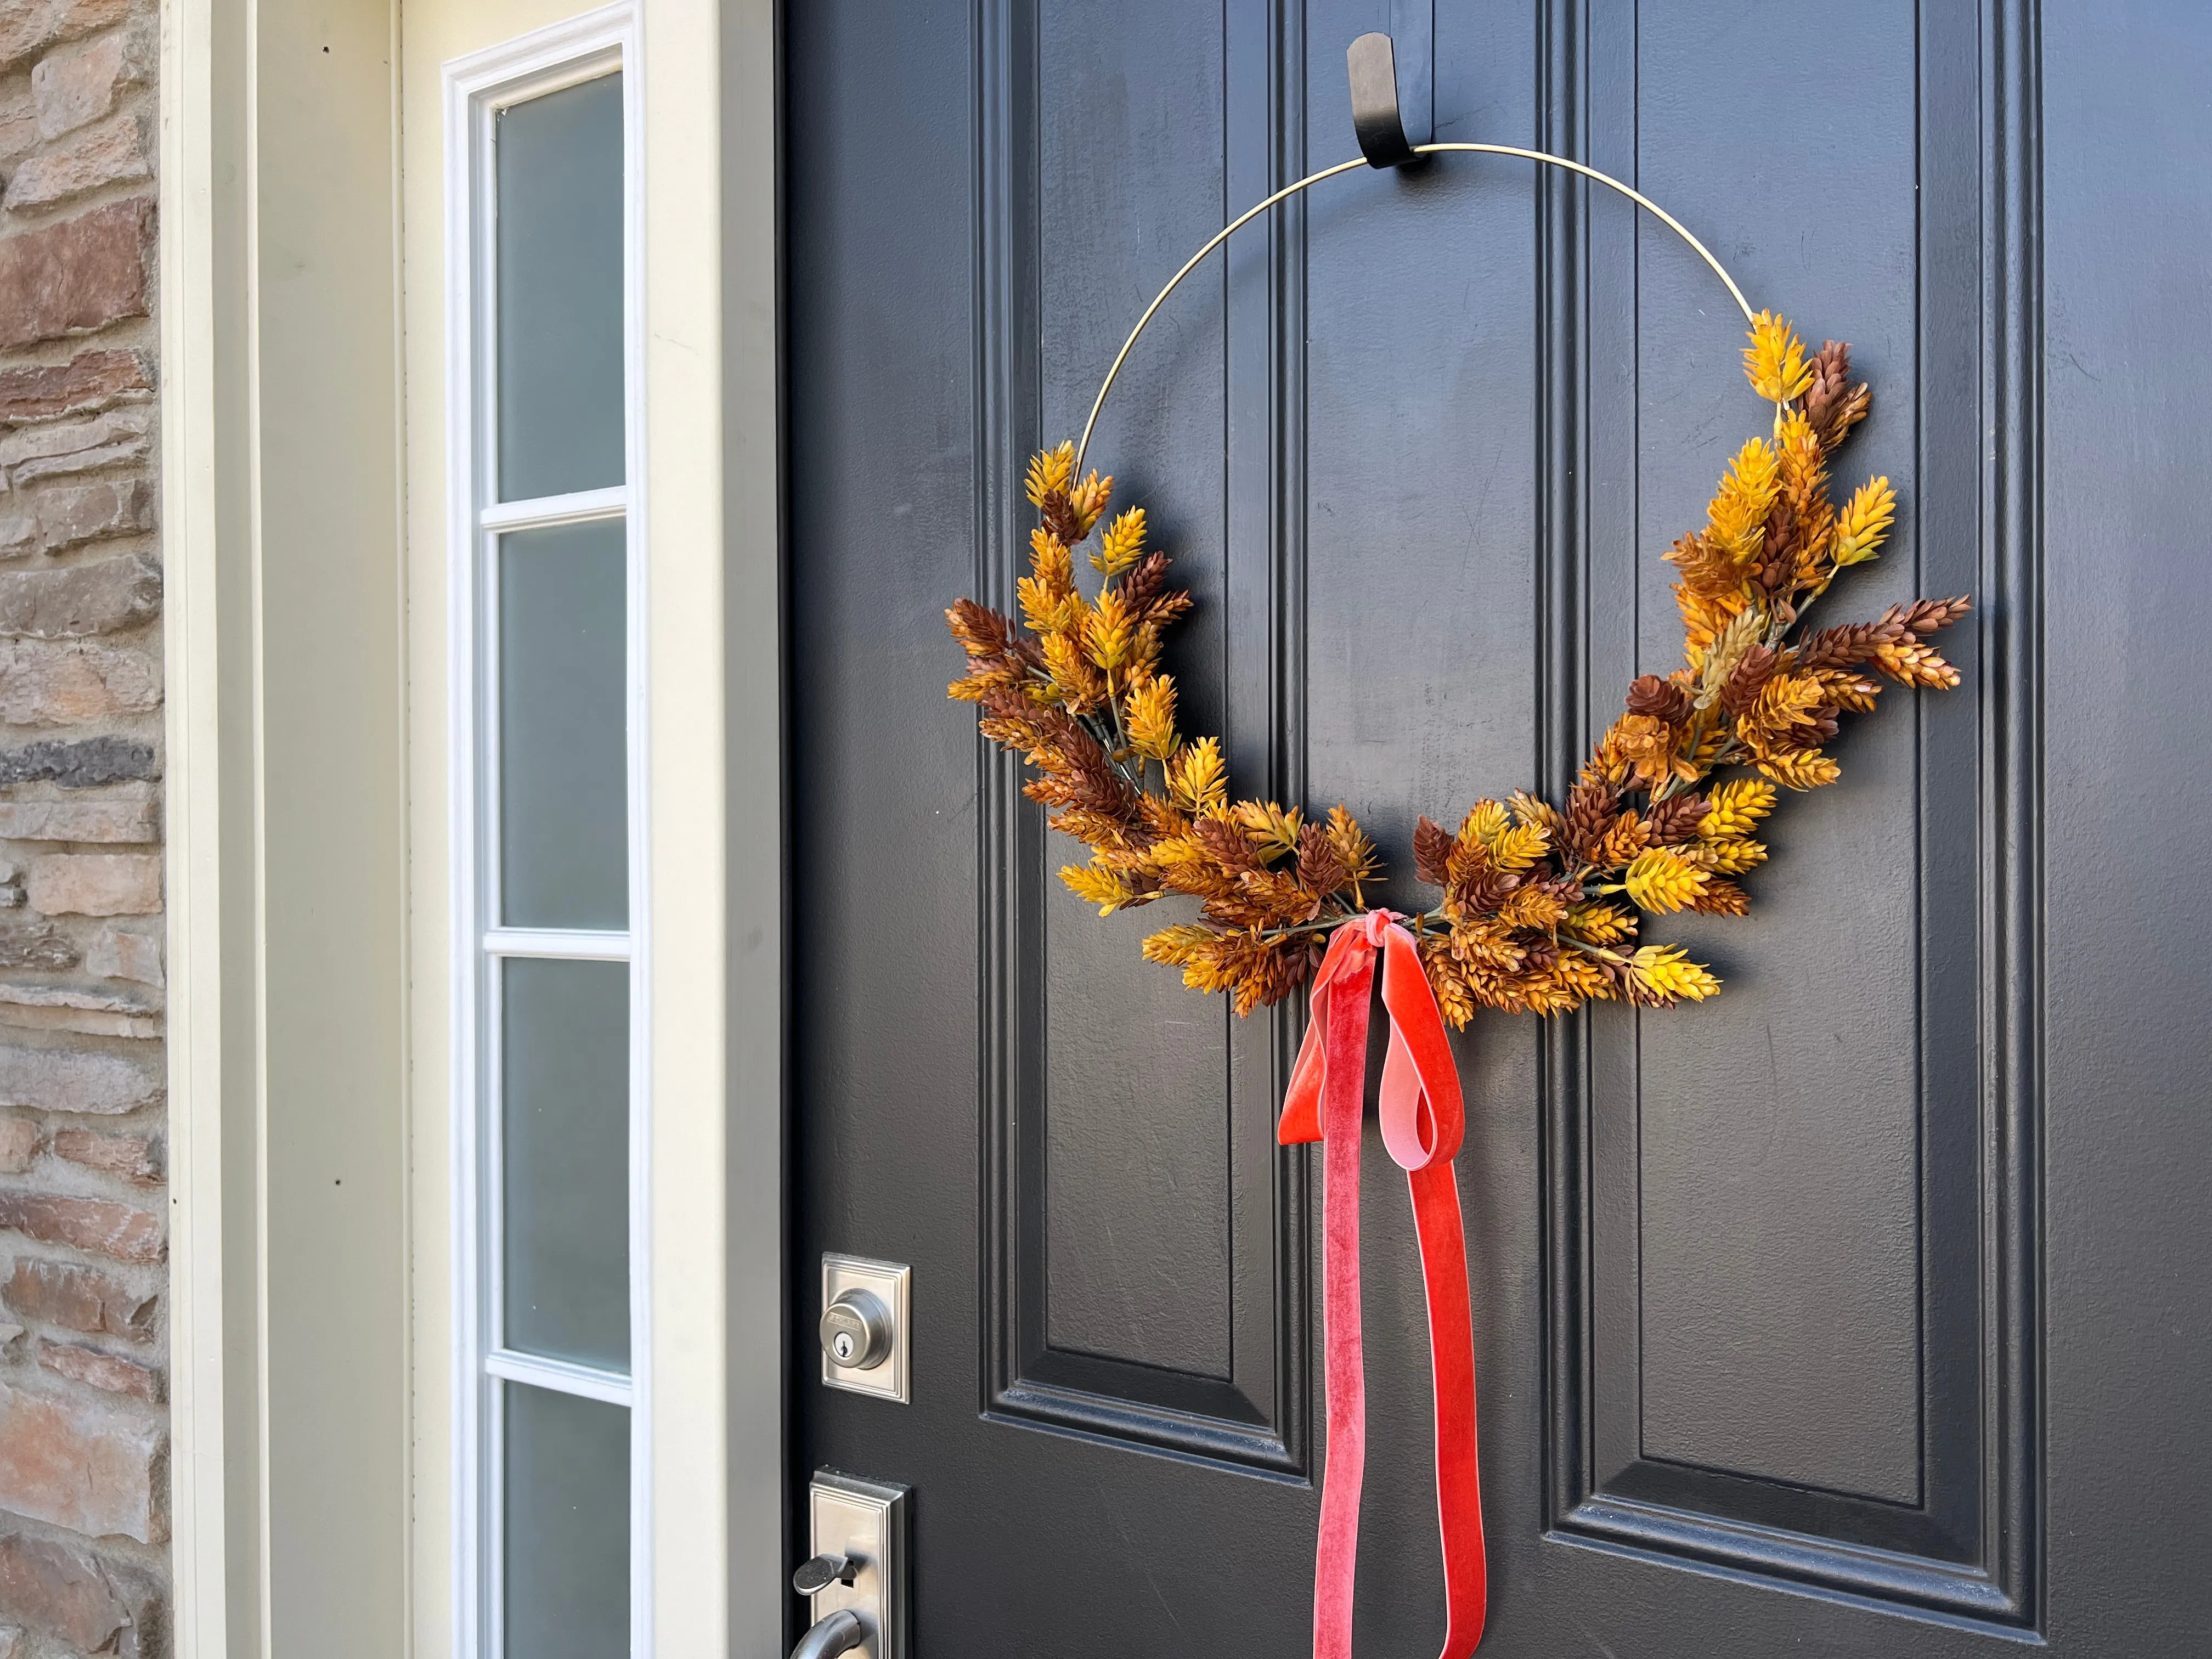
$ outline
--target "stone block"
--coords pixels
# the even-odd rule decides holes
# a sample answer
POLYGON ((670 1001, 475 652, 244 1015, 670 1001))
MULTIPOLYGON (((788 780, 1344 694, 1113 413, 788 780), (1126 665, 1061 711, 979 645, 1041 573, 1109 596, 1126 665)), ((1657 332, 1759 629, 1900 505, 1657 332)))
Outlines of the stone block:
POLYGON ((38 1124, 32 1120, 11 1113, 0 1115, 0 1172, 21 1173, 28 1168, 39 1152, 41 1138, 38 1124))
POLYGON ((24 640, 0 640, 0 721, 20 725, 67 725, 107 720, 119 715, 148 713, 160 707, 162 691, 157 659, 144 653, 97 645, 24 640))
POLYGON ((161 1605, 154 1577, 134 1565, 112 1561, 77 1544, 15 1533, 0 1536, 0 1602, 36 1631, 85 1654, 113 1655, 116 1659, 150 1659, 161 1605))
POLYGON ((157 1423, 139 1413, 99 1402, 65 1398, 0 1382, 0 1508, 94 1537, 123 1535, 151 1544, 167 1539, 162 1502, 166 1435, 157 1423))
POLYGON ((0 839, 90 843, 151 843, 161 839, 160 809, 149 791, 82 800, 0 800, 0 839))
MULTIPOLYGON (((0 349, 23 346, 104 327, 119 319, 148 315, 146 258, 152 202, 135 199, 99 206, 76 216, 0 240, 0 349)), ((3 36, 6 0, 0 0, 0 36, 3 36)))
POLYGON ((131 0, 0 0, 0 65, 12 64, 58 42, 74 39, 125 21, 131 12, 131 0))
POLYGON ((166 1079, 159 1062, 126 1054, 95 1053, 9 1043, 0 1045, 0 1105, 90 1115, 117 1115, 159 1103, 165 1097, 166 1079))
POLYGON ((29 1256, 19 1256, 5 1285, 0 1286, 0 1298, 19 1316, 79 1332, 142 1340, 153 1334, 158 1298, 139 1291, 98 1268, 29 1256))
POLYGON ((159 775, 151 744, 114 735, 79 740, 44 739, 12 750, 0 750, 0 788, 28 782, 55 782, 65 788, 91 788, 128 780, 146 780, 159 775))
POLYGON ((27 152, 40 141, 35 102, 27 84, 0 96, 0 161, 10 159, 27 152))
POLYGON ((37 1354, 41 1366, 58 1376, 112 1393, 129 1395, 155 1404, 161 1401, 160 1375, 146 1366, 92 1349, 41 1340, 37 1354))
POLYGON ((26 508, 0 509, 0 561, 10 561, 27 556, 41 546, 42 531, 35 513, 26 508))
POLYGON ((46 1243, 60 1243, 124 1261, 148 1263, 162 1261, 167 1252, 161 1218, 133 1206, 107 1200, 44 1193, 0 1190, 0 1225, 46 1243))
POLYGON ((137 553, 58 569, 0 574, 0 635, 46 639, 89 636, 141 624, 159 614, 161 599, 161 569, 150 555, 137 553))
POLYGON ((32 512, 37 544, 50 554, 100 539, 137 533, 151 528, 155 521, 155 493, 149 481, 143 478, 107 479, 88 484, 52 488, 40 495, 32 512))
MULTIPOLYGON (((102 978, 126 980, 156 988, 164 985, 163 937, 158 926, 137 927, 119 924, 102 927, 94 936, 82 955, 86 972, 102 978)), ((5 933, 0 933, 0 949, 4 949, 5 933)))
POLYGON ((154 410, 143 405, 128 405, 86 416, 18 428, 0 437, 0 465, 4 465, 14 485, 19 488, 39 478, 92 471, 110 466, 146 460, 151 456, 154 410))
POLYGON ((52 854, 38 858, 31 863, 26 890, 31 905, 46 915, 77 915, 101 916, 152 914, 161 909, 162 860, 159 855, 143 854, 52 854))
POLYGON ((118 403, 151 395, 152 380, 146 355, 131 349, 96 349, 80 353, 66 364, 30 365, 0 370, 0 424, 9 425, 94 412, 118 403))
POLYGON ((0 969, 27 969, 48 972, 62 972, 78 965, 82 955, 75 940, 56 928, 36 922, 0 926, 0 969))
POLYGON ((31 83, 39 137, 51 140, 108 114, 115 106, 118 91, 148 80, 153 66, 154 43, 150 32, 132 28, 117 29, 50 53, 32 67, 31 83))
MULTIPOLYGON (((56 1132, 52 1146, 56 1157, 143 1187, 163 1185, 165 1177, 160 1144, 146 1135, 113 1134, 72 1127, 56 1132)), ((36 1129, 33 1125, 33 1152, 36 1151, 36 1129)))
POLYGON ((146 125, 137 113, 125 112, 86 127, 19 162, 1 199, 9 209, 21 210, 46 207, 110 184, 149 179, 151 171, 146 125))
POLYGON ((64 1032, 142 1040, 159 1039, 163 1034, 163 1019, 158 1010, 139 1011, 88 1010, 78 1005, 91 999, 84 994, 10 985, 0 981, 0 1023, 30 1031, 64 1032))

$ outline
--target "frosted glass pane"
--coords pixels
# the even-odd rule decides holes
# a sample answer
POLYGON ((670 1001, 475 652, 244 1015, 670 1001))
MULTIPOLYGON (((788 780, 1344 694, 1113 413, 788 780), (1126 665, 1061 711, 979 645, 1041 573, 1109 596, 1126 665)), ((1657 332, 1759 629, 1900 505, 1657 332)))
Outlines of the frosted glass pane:
POLYGON ((505 1385, 504 1479, 504 1650, 507 1659, 606 1659, 629 1653, 629 1412, 623 1407, 511 1382, 505 1385))
POLYGON ((617 519, 515 532, 501 538, 499 574, 501 918, 509 926, 620 930, 627 926, 626 612, 623 524, 617 519))
POLYGON ((504 1342, 510 1349, 624 1371, 629 1361, 628 1216, 629 969, 625 963, 508 958, 503 963, 501 1158, 504 1342))
POLYGON ((501 500, 514 501, 620 484, 623 482, 623 173, 622 79, 617 73, 507 107, 496 116, 496 283, 499 489, 501 500))

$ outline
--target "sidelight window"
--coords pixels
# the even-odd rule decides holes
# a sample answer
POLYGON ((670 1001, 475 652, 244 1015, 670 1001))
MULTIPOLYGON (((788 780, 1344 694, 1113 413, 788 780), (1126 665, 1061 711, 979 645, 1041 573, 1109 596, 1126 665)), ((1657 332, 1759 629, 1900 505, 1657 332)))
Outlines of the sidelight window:
POLYGON ((631 489, 637 476, 635 76, 626 73, 627 14, 614 9, 449 67, 452 496, 453 512, 457 1261, 457 1651, 475 1659, 592 1659, 650 1650, 646 1544, 644 1126, 641 545, 631 489))

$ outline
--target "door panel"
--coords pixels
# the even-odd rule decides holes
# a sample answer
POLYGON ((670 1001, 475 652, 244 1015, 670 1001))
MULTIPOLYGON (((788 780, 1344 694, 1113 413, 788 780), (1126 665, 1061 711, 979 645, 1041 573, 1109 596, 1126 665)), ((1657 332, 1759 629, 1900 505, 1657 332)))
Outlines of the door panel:
MULTIPOLYGON (((2207 578, 2170 550, 2186 502, 2121 483, 2152 460, 2202 476, 2204 423, 2142 343, 2205 319, 2206 222, 2160 206, 2204 161, 2203 134, 2158 129, 2212 54, 2212 24, 2184 9, 1981 5, 1722 8, 1682 0, 1446 5, 1436 20, 1438 137, 1539 143, 1635 181, 1705 234, 1753 298, 1853 345, 1878 398, 1846 470, 1890 475, 1905 507, 1885 558, 1832 602, 1856 617, 1910 593, 1975 593, 1954 695, 1893 699, 1847 736, 1844 784, 1785 804, 1750 917, 1678 929, 1729 983, 1710 1006, 1547 1024, 1484 1015, 1459 1046, 1492 1598, 1485 1655, 1990 1656, 2041 1633, 2063 1656, 2191 1650, 2212 1594, 2183 1571, 2209 1437, 2180 1401, 2203 1359, 2205 1228, 2186 1196, 2212 1160, 2187 1084, 2203 1069, 2201 885, 2158 880, 2172 848, 2203 865, 2203 829, 2132 711, 2203 724, 2197 685, 2124 649, 2138 629, 2185 663, 2207 578), (2044 394, 2045 98, 2069 124, 2048 208, 2075 365, 2044 394), (2091 256, 2133 235, 2164 252, 2113 280, 2091 256), (2147 221, 2124 228, 2109 198, 2126 152, 2147 221), (2145 380, 2165 425, 2145 429, 2113 381, 2145 380), (2155 163, 2101 133, 2123 100, 2155 163), (2085 800, 2098 791, 2132 816, 2118 837, 2085 800)), ((794 885, 793 1461, 913 1484, 921 1652, 996 1656, 1304 1651, 1322 1443, 1313 1369, 1316 1171, 1270 1133, 1303 1011, 1237 1021, 1136 954, 1157 913, 1100 921, 1053 877, 1070 858, 941 690, 958 665, 938 613, 958 592, 1009 605, 1031 519, 1018 480, 1028 452, 1079 430, 1103 368, 1156 286, 1229 214, 1351 149, 1343 47, 1390 14, 1382 3, 975 3, 793 8, 787 22, 794 885), (814 1361, 815 1265, 831 1249, 915 1266, 911 1407, 823 1389, 814 1361)), ((1452 156, 1414 173, 1334 179, 1186 283, 1133 357, 1093 444, 1200 600, 1171 652, 1192 726, 1222 729, 1240 789, 1355 809, 1401 863, 1413 820, 1533 781, 1559 793, 1631 675, 1675 660, 1680 635, 1656 553, 1689 525, 1759 412, 1735 378, 1739 321, 1704 266, 1621 203, 1516 162, 1452 156)), ((1403 1189, 1370 1132, 1363 1212, 1370 1442, 1358 1596, 1362 1653, 1418 1653, 1440 1634, 1424 1310, 1403 1189)))
MULTIPOLYGON (((1993 708, 2027 670, 1982 633, 1961 640, 1961 667, 1982 694, 1894 705, 1854 732, 1844 782, 1788 805, 1748 928, 1707 917, 1674 930, 1729 981, 1728 994, 1676 1018, 1606 1008, 1555 1045, 1553 1201, 1589 1224, 1552 1265, 1563 1529, 2008 1622, 2026 1619, 2033 1449, 2004 1436, 2023 1408, 2040 1333, 2008 1310, 2027 1292, 2033 1247, 2026 1178, 1984 1158, 2035 1115, 2031 1082, 1984 1032, 2033 1042, 2034 969, 1999 924, 2039 781, 2007 763, 2011 729, 1993 708)), ((1648 3, 1607 9, 1569 40, 1555 76, 1582 93, 1589 155, 1703 226, 1756 302, 1781 296, 1809 328, 1851 341, 1879 411, 1844 455, 1850 476, 1889 475, 1908 506, 1882 560, 1838 597, 1856 614, 1922 592, 1974 592, 1983 618, 2033 629, 2040 600, 2008 565, 1983 503, 2002 465, 2034 453, 2039 411, 2024 397, 2002 410, 2006 453, 1977 461, 1999 394, 1982 343, 1999 326, 1979 274, 2016 256, 2017 227, 1985 210, 1982 182, 2013 166, 1997 118, 2026 95, 2026 60, 1995 51, 2019 15, 1902 6, 1778 11, 1762 29, 1760 62, 1822 64, 1850 97, 1808 100, 1802 119, 1776 125, 1734 92, 1749 70, 1726 18, 1710 8, 1648 3)), ((1593 604, 1582 627, 1583 677, 1558 721, 1577 741, 1551 763, 1563 772, 1627 677, 1674 660, 1680 633, 1655 550, 1690 522, 1743 430, 1723 362, 1737 328, 1688 251, 1605 201, 1590 204, 1587 285, 1554 276, 1563 307, 1587 295, 1586 398, 1560 399, 1557 442, 1588 456, 1587 532, 1563 548, 1559 592, 1638 593, 1635 611, 1593 604)))

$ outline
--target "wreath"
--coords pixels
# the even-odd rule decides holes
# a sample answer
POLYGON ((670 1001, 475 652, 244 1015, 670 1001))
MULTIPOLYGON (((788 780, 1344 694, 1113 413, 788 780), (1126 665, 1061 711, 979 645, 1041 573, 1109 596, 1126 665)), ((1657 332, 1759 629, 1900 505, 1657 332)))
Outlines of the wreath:
MULTIPOLYGON (((1475 803, 1452 830, 1422 815, 1411 847, 1415 873, 1442 896, 1404 923, 1443 1018, 1462 1030, 1479 1007, 1553 1015, 1602 1000, 1659 1007, 1713 996, 1721 981, 1677 945, 1641 942, 1644 916, 1686 911, 1745 915, 1749 896, 1737 879, 1768 857, 1759 835, 1782 789, 1805 791, 1836 781, 1841 769, 1826 750, 1844 712, 1871 712, 1886 678, 1909 688, 1952 689, 1960 676, 1926 641, 1969 611, 1966 596, 1894 605, 1875 621, 1805 629, 1809 615, 1844 570, 1875 559, 1895 519, 1896 495, 1887 477, 1869 478, 1838 508, 1829 495, 1829 459, 1871 409, 1869 386, 1850 382, 1849 346, 1832 340, 1811 354, 1786 320, 1759 312, 1742 356, 1752 391, 1774 405, 1771 436, 1753 436, 1733 456, 1701 526, 1666 553, 1685 629, 1685 666, 1636 678, 1563 804, 1524 790, 1475 803)), ((1087 557, 1101 580, 1093 597, 1077 582, 1074 556, 1105 519, 1114 479, 1078 471, 1074 444, 1035 456, 1025 484, 1040 519, 1018 594, 1023 623, 966 598, 945 612, 969 665, 949 695, 980 707, 981 732, 1035 769, 1024 791, 1092 856, 1059 875, 1103 916, 1176 894, 1198 900, 1197 914, 1148 936, 1144 957, 1180 968, 1189 987, 1229 994, 1239 1015, 1283 1000, 1309 979, 1332 932, 1367 912, 1365 890, 1382 868, 1376 846, 1343 804, 1318 818, 1271 800, 1231 798, 1219 739, 1179 731, 1176 679, 1159 667, 1165 632, 1192 607, 1137 506, 1106 521, 1087 557)))

